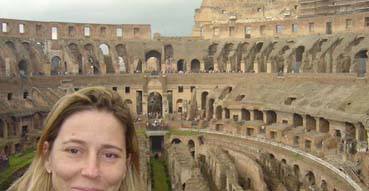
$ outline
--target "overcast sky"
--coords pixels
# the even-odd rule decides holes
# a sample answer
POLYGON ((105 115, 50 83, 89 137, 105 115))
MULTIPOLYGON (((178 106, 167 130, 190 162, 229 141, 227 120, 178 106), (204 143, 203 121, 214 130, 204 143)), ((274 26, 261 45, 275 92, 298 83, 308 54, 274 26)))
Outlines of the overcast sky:
POLYGON ((190 35, 194 21, 193 18, 195 9, 200 7, 202 0, 0 0, 0 18, 22 19, 44 21, 80 22, 87 23, 125 24, 151 24, 152 32, 159 32, 163 35, 176 36, 190 35))

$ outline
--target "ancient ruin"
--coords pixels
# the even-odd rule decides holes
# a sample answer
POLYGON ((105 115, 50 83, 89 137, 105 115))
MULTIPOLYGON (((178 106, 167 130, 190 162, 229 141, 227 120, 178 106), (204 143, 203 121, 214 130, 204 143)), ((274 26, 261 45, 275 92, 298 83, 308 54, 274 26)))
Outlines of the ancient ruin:
MULTIPOLYGON (((167 155, 172 190, 197 191, 217 190, 238 191, 254 190, 259 191, 334 191, 369 190, 369 69, 368 65, 369 35, 369 0, 241 0, 237 1, 215 0, 203 0, 201 7, 195 11, 195 23, 192 36, 172 37, 155 34, 152 40, 150 25, 124 25, 48 22, 5 19, 0 20, 0 155, 3 159, 29 149, 35 148, 42 128, 42 123, 53 104, 62 96, 88 86, 103 86, 118 92, 129 106, 136 119, 136 128, 145 131, 139 135, 140 140, 142 176, 146 187, 150 187, 150 169, 147 164, 151 156, 167 155)), ((2 160, 0 171, 7 166, 2 160)))

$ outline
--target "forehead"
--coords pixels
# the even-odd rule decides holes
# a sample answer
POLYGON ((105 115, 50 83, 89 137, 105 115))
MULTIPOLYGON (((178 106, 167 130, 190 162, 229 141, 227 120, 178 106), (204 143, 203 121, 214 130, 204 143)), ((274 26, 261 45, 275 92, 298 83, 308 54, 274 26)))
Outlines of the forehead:
POLYGON ((105 111, 89 110, 78 112, 73 114, 66 119, 61 126, 59 133, 55 141, 66 141, 69 139, 80 139, 88 143, 93 145, 106 144, 113 144, 118 146, 124 146, 125 144, 124 126, 113 114, 105 111))

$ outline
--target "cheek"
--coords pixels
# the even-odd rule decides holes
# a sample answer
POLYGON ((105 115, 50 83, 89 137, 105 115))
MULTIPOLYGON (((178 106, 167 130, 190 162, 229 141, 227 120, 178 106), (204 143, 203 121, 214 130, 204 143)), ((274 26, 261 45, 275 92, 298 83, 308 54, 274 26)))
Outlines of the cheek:
POLYGON ((61 158, 55 159, 51 162, 52 174, 52 182, 56 190, 67 190, 69 189, 65 189, 70 187, 71 181, 76 175, 78 175, 80 165, 76 162, 72 163, 70 161, 66 160, 65 160, 60 157, 61 158))
POLYGON ((102 171, 105 180, 110 186, 114 186, 118 184, 120 184, 121 180, 125 178, 127 173, 127 167, 125 163, 120 163, 122 164, 112 165, 108 165, 103 168, 104 169, 103 172, 102 171))

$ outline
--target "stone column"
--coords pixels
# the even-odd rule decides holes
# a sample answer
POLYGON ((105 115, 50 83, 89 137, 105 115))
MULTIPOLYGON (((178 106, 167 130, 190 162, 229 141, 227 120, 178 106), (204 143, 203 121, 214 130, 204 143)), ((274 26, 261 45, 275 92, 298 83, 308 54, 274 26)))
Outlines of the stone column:
POLYGON ((272 64, 273 63, 269 62, 267 64, 267 73, 272 73, 273 71, 272 64))
POLYGON ((254 62, 254 71, 255 73, 259 73, 259 63, 258 62, 254 62))
POLYGON ((205 63, 204 62, 200 62, 200 71, 205 71, 205 63))
POLYGON ((268 119, 269 119, 266 111, 262 111, 263 115, 263 122, 266 124, 268 124, 268 119))
POLYGON ((219 71, 219 65, 217 61, 215 59, 214 61, 214 71, 219 71))
POLYGON ((245 65, 244 61, 241 61, 241 66, 240 70, 244 72, 245 72, 246 68, 245 70, 245 65))
POLYGON ((250 119, 251 121, 255 120, 255 113, 254 115, 255 110, 249 110, 250 112, 250 119))
POLYGON ((147 93, 143 93, 142 96, 142 112, 144 115, 148 115, 148 109, 147 111, 148 105, 148 95, 147 93))

